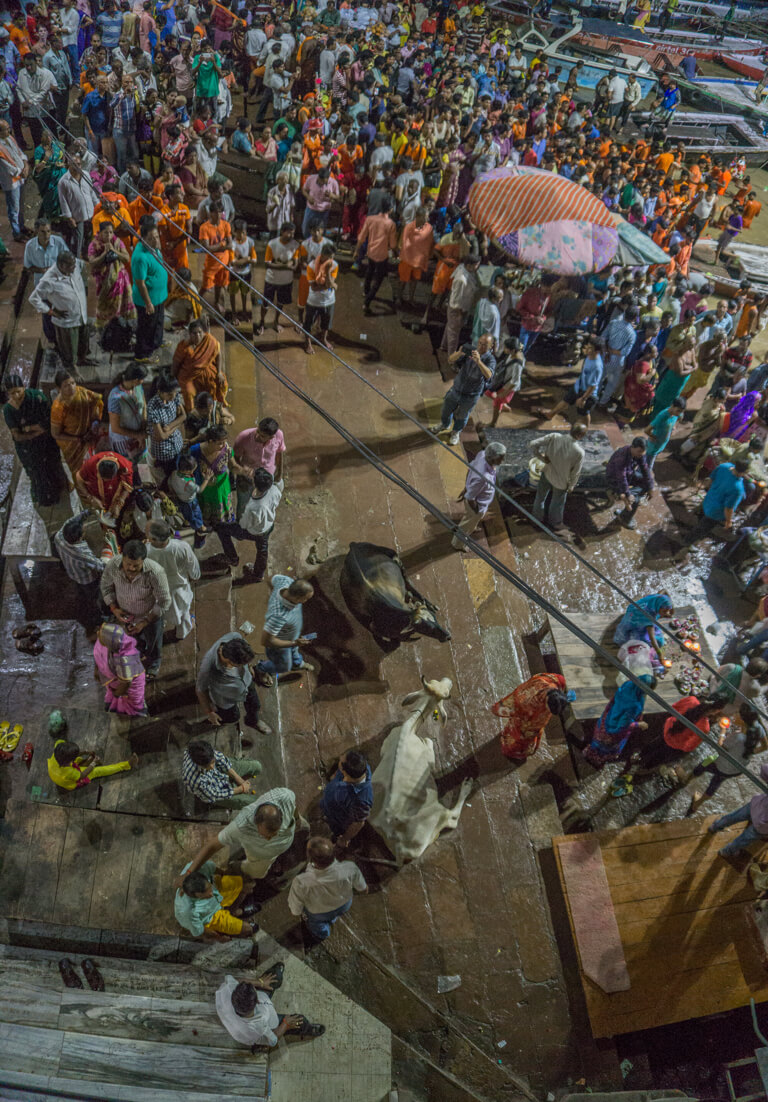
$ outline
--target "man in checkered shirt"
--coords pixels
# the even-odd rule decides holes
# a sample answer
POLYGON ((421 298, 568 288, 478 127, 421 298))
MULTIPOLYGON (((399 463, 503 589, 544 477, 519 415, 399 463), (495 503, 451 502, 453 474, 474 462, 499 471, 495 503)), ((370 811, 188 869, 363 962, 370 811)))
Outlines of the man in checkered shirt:
POLYGON ((196 740, 189 743, 184 754, 182 764, 182 778, 185 788, 193 795, 206 804, 224 808, 239 810, 255 800, 257 796, 252 792, 250 782, 245 778, 261 774, 262 766, 258 760, 245 758, 232 761, 205 740, 196 740))

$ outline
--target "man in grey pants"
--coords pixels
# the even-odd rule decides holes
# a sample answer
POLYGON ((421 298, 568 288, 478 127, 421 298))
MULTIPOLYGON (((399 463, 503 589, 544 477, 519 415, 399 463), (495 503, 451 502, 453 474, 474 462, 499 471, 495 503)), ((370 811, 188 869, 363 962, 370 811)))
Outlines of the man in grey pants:
POLYGON ((578 442, 586 436, 587 430, 583 423, 576 422, 569 433, 552 433, 533 441, 531 447, 535 457, 543 461, 544 468, 541 474, 533 507, 534 516, 541 521, 547 522, 556 533, 562 529, 564 509, 568 493, 574 489, 578 481, 585 455, 584 450, 578 442))

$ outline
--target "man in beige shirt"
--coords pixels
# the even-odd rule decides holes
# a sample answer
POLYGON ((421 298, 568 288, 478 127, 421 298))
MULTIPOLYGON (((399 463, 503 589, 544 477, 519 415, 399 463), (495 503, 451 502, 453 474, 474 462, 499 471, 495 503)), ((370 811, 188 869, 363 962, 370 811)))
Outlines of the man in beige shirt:
POLYGON ((162 652, 164 613, 170 609, 171 601, 166 572, 160 564, 149 559, 147 547, 141 540, 128 540, 121 555, 116 556, 105 566, 101 581, 101 595, 104 602, 110 609, 115 620, 134 636, 141 651, 147 677, 155 677, 159 670, 162 652))
POLYGON ((535 457, 545 463, 540 477, 533 509, 534 516, 542 522, 547 522, 556 533, 562 529, 564 509, 568 493, 574 489, 578 481, 585 455, 584 448, 578 443, 586 437, 587 429, 583 423, 577 422, 569 433, 552 433, 533 441, 531 447, 535 457))

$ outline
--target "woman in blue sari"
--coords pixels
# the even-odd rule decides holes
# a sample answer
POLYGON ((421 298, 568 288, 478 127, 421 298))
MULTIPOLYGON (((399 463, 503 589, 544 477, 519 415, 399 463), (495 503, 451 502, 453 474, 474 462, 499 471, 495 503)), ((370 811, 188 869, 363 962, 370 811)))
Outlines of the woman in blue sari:
MULTIPOLYGON (((584 758, 597 768, 602 768, 606 763, 618 760, 623 754, 626 745, 633 732, 647 730, 647 724, 639 721, 643 711, 645 690, 630 680, 621 685, 607 705, 596 726, 591 742, 583 751, 584 758)), ((655 678, 646 674, 639 678, 649 690, 657 686, 655 678)))
POLYGON ((671 599, 667 593, 660 593, 641 598, 628 608, 615 630, 613 641, 616 646, 621 646, 630 639, 640 639, 650 644, 660 659, 665 637, 661 629, 653 624, 653 620, 671 617, 674 611, 671 599))

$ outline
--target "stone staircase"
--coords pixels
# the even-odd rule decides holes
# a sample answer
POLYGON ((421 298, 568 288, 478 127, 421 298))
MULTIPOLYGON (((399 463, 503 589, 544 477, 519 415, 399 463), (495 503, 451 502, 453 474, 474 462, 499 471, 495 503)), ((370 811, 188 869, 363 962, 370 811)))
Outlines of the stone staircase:
MULTIPOLYGON (((64 988, 57 965, 59 952, 0 944, 0 1099, 35 1101, 53 1098, 115 1102, 232 1102, 245 1097, 260 1102, 382 1102, 391 1087, 391 1042, 389 1030, 300 961, 283 951, 271 938, 258 935, 259 965, 255 973, 232 969, 243 978, 266 971, 277 958, 286 961, 284 985, 274 997, 278 1012, 300 1011, 326 1025, 326 1035, 313 1043, 282 1043, 267 1056, 254 1056, 231 1039, 217 1019, 213 996, 222 979, 222 968, 208 972, 194 966, 109 957, 94 957, 105 982, 105 992, 64 988)), ((71 956, 78 972, 81 957, 71 956)))

